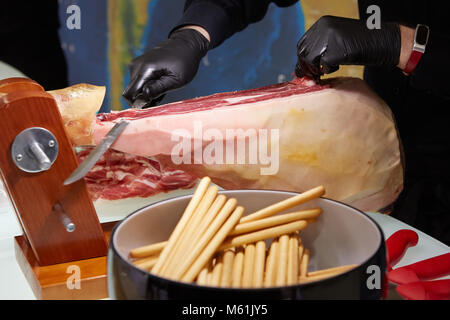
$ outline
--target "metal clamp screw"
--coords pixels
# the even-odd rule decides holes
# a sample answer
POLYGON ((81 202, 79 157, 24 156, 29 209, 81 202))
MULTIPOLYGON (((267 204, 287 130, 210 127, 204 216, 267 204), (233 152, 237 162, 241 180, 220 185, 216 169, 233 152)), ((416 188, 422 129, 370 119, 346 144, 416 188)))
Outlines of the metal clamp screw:
POLYGON ((27 129, 26 129, 19 133, 14 140, 11 147, 11 157, 16 166, 23 171, 30 173, 35 173, 49 170, 57 158, 58 152, 58 143, 56 137, 47 129, 39 127, 32 127, 27 129))
POLYGON ((75 231, 76 227, 74 223, 72 221, 68 216, 60 203, 56 203, 52 208, 54 212, 58 215, 60 220, 64 226, 67 232, 70 232, 68 233, 75 231))

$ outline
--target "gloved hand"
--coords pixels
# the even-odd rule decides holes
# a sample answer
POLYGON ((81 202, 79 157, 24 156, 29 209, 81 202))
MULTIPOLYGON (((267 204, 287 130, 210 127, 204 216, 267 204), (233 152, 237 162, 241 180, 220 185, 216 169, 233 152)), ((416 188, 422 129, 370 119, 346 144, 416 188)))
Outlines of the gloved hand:
POLYGON ((381 29, 368 29, 365 21, 331 16, 323 16, 307 31, 299 41, 297 45, 297 49, 298 61, 295 72, 298 77, 307 76, 317 79, 325 73, 331 73, 338 70, 340 65, 357 65, 394 67, 398 64, 401 50, 401 38, 399 25, 395 23, 387 23, 381 24, 381 29))
POLYGON ((131 81, 122 94, 128 104, 132 105, 137 99, 142 100, 146 102, 146 107, 153 105, 161 99, 165 93, 171 90, 179 88, 190 82, 194 77, 197 71, 202 57, 207 53, 209 42, 202 34, 195 30, 189 29, 183 29, 175 31, 171 34, 168 40, 144 54, 132 60, 129 67, 131 81))

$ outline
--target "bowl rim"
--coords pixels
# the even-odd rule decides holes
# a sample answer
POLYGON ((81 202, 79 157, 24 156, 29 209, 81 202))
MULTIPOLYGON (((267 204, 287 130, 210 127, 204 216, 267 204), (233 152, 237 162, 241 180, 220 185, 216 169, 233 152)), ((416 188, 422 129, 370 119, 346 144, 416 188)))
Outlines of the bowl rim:
MULTIPOLYGON (((354 210, 360 214, 373 224, 378 232, 380 241, 373 252, 369 254, 367 259, 358 265, 340 274, 327 278, 304 283, 298 283, 290 285, 256 288, 247 288, 221 287, 202 285, 174 280, 156 275, 135 266, 128 258, 124 258, 115 245, 114 239, 117 232, 124 223, 134 215, 138 214, 139 212, 161 204, 162 203, 192 197, 192 194, 187 194, 160 200, 133 211, 117 223, 114 227, 110 235, 109 248, 112 252, 133 269, 137 272, 150 278, 152 282, 166 283, 166 286, 171 285, 180 286, 197 290, 201 289, 233 292, 240 292, 244 291, 249 293, 256 292, 260 293, 290 289, 303 288, 334 281, 343 277, 364 265, 376 255, 384 244, 384 235, 382 230, 377 222, 363 211, 347 204, 343 202, 325 197, 319 197, 323 200, 336 203, 354 210)), ((301 192, 290 191, 270 189, 235 189, 231 190, 219 190, 219 193, 242 192, 251 191, 273 193, 271 192, 290 194, 300 194, 301 192)))

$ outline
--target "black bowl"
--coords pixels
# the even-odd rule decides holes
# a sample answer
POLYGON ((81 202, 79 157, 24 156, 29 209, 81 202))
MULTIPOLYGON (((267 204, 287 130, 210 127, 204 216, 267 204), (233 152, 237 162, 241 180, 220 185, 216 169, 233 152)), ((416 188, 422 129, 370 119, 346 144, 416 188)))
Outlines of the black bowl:
MULTIPOLYGON (((364 213, 345 204, 324 198, 318 198, 289 211, 320 206, 324 210, 316 222, 301 231, 300 235, 303 243, 310 251, 309 271, 356 263, 356 267, 342 274, 327 279, 309 283, 278 287, 254 289, 220 288, 179 282, 159 277, 135 267, 128 258, 130 249, 157 242, 167 240, 181 216, 191 197, 183 196, 162 201, 145 207, 136 211, 117 224, 111 235, 108 257, 108 291, 111 299, 180 299, 223 300, 264 299, 268 300, 281 299, 378 299, 382 298, 386 289, 386 254, 383 233, 376 223, 364 213)), ((220 192, 229 198, 233 197, 238 200, 238 204, 244 207, 247 214, 297 194, 289 192, 260 190, 235 190, 220 192)))

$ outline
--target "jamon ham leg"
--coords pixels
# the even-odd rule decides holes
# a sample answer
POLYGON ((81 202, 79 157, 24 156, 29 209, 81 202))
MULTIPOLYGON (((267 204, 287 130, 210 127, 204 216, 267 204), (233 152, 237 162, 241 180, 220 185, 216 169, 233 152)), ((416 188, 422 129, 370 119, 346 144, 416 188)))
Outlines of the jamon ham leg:
MULTIPOLYGON (((107 200, 118 200, 137 197, 146 198, 164 192, 168 192, 175 189, 187 189, 193 187, 197 179, 194 175, 176 168, 162 168, 158 160, 128 154, 110 149, 102 157, 85 177, 87 187, 93 201, 100 199, 107 200)), ((60 110, 67 133, 75 146, 89 146, 95 144, 94 137, 96 114, 102 105, 106 89, 104 86, 97 86, 83 83, 66 88, 52 91, 48 91, 55 99, 60 110)), ((91 152, 92 148, 83 148, 77 155, 79 162, 83 161, 86 156, 91 152)))
POLYGON ((394 121, 389 108, 362 80, 353 78, 335 78, 319 86, 306 78, 256 89, 225 93, 173 103, 150 109, 140 110, 128 110, 97 115, 93 131, 94 142, 98 142, 117 121, 127 117, 131 122, 113 146, 115 150, 130 154, 158 159, 163 167, 182 169, 197 177, 208 175, 219 185, 225 188, 248 188, 302 191, 318 185, 326 186, 326 197, 345 202, 363 210, 377 210, 391 204, 397 197, 403 186, 403 173, 400 152, 400 145, 394 121), (225 162, 228 151, 233 150, 235 158, 239 152, 237 147, 240 140, 245 147, 247 163, 225 162), (261 148, 266 148, 271 156, 276 154, 271 163, 248 163, 251 155, 257 155, 261 148), (223 164, 206 161, 205 154, 213 141, 216 148, 209 155, 214 158, 221 144, 224 151, 223 164), (184 163, 180 163, 180 149, 181 141, 190 146, 190 157, 183 154, 184 163), (265 135, 269 142, 266 146, 249 143, 254 134, 257 140, 265 135), (211 133, 206 137, 198 134, 200 129, 202 134, 211 133), (239 130, 250 135, 238 135, 239 130), (231 129, 236 135, 227 135, 231 129))

